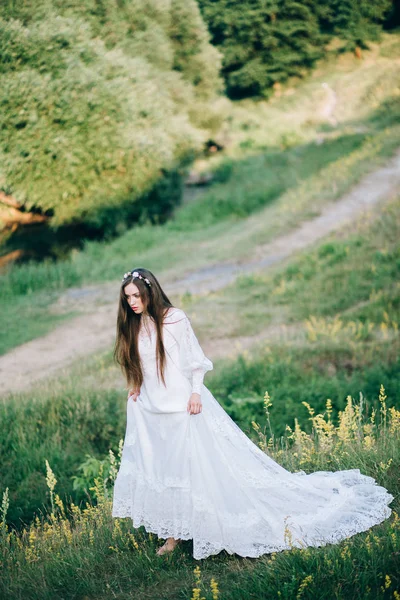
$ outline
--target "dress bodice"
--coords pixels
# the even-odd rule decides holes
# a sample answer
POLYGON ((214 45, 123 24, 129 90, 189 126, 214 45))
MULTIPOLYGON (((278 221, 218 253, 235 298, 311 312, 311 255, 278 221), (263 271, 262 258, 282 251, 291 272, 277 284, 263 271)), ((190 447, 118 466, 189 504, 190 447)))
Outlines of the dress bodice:
MULTIPOLYGON (((166 356, 166 368, 170 375, 174 372, 174 379, 182 377, 190 381, 192 385, 192 391, 200 394, 205 373, 213 368, 212 362, 204 355, 187 316, 183 310, 171 306, 166 312, 163 324, 163 340, 166 356)), ((138 338, 138 347, 144 371, 145 381, 154 377, 157 371, 156 360, 157 333, 156 324, 153 318, 147 314, 142 314, 138 338)))

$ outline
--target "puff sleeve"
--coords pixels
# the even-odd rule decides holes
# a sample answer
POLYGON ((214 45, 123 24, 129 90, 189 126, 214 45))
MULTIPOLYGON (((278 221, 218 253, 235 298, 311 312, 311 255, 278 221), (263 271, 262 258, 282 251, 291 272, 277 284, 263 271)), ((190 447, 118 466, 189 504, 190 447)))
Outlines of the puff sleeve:
POLYGON ((179 309, 179 321, 176 322, 175 329, 179 346, 179 358, 180 368, 184 375, 191 381, 192 387, 192 393, 196 392, 201 395, 201 390, 205 373, 213 369, 213 364, 205 355, 193 330, 190 320, 184 312, 179 309))

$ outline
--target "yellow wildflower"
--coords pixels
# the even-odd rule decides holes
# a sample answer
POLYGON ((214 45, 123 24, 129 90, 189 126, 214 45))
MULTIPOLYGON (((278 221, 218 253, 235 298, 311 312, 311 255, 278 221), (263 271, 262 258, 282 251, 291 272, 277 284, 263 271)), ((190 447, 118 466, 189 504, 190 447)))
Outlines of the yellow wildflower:
POLYGON ((218 600, 219 596, 219 592, 218 585, 217 581, 213 578, 211 578, 211 582, 210 585, 212 592, 212 599, 214 600, 218 600))
POLYGON ((297 600, 301 598, 303 595, 303 593, 308 586, 309 586, 313 579, 312 575, 307 575, 300 585, 297 593, 296 598, 297 600))

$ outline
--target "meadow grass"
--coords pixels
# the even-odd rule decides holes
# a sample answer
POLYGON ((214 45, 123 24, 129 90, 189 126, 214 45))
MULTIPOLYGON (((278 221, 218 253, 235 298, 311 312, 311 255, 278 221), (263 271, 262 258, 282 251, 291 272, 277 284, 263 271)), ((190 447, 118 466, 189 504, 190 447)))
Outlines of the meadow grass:
POLYGON ((9 302, 4 303, 1 308, 2 312, 3 331, 0 337, 0 355, 4 354, 12 348, 31 340, 43 336, 65 321, 71 319, 79 313, 72 310, 56 313, 52 309, 53 304, 57 302, 58 296, 55 292, 47 291, 47 292, 36 294, 32 304, 29 296, 15 296, 13 303, 9 302), (20 327, 23 322, 24 326, 20 327))
POLYGON ((330 338, 346 338, 354 327, 358 331, 349 337, 363 337, 367 340, 377 336, 385 339, 397 333, 399 320, 400 272, 400 197, 395 197, 381 207, 367 213, 313 246, 288 259, 284 263, 265 271, 261 269, 255 273, 239 275, 234 282, 220 290, 201 297, 189 296, 185 297, 185 306, 196 318, 197 327, 212 335, 212 329, 217 329, 216 336, 235 337, 255 334, 267 326, 283 326, 301 323, 309 330, 308 339, 312 341, 311 331, 313 327, 326 327, 325 338, 329 337, 329 323, 337 323, 330 338))
POLYGON ((250 351, 243 350, 238 358, 232 359, 228 354, 218 367, 218 376, 212 379, 213 391, 236 421, 247 431, 252 416, 261 414, 259 399, 266 381, 279 406, 274 425, 280 432, 283 423, 291 422, 297 414, 302 401, 309 401, 321 410, 321 398, 332 397, 334 410, 343 408, 347 389, 355 397, 360 391, 372 403, 379 382, 386 381, 392 398, 399 388, 400 253, 400 199, 395 199, 315 246, 266 273, 238 277, 234 283, 205 297, 188 299, 186 309, 194 317, 197 328, 209 336, 223 335, 234 342, 242 336, 255 336, 255 342, 250 351))
MULTIPOLYGON (((112 519, 111 514, 112 488, 121 456, 110 452, 111 466, 106 477, 101 470, 93 483, 94 500, 83 506, 63 502, 57 491, 57 474, 46 459, 46 481, 51 503, 48 511, 21 532, 9 528, 6 523, 10 503, 7 489, 3 493, 0 550, 3 572, 0 585, 4 597, 44 600, 56 598, 150 598, 198 600, 247 599, 306 598, 324 600, 355 598, 398 598, 400 583, 397 558, 400 550, 399 489, 398 470, 400 466, 400 411, 387 407, 385 389, 381 386, 379 394, 379 409, 367 418, 362 402, 354 402, 349 395, 344 411, 340 412, 337 421, 332 418, 330 401, 320 415, 307 405, 313 429, 309 435, 297 424, 278 439, 268 426, 268 434, 262 433, 260 424, 254 423, 261 448, 288 469, 294 471, 337 470, 356 468, 373 477, 394 495, 391 517, 382 523, 337 544, 331 544, 318 548, 297 548, 293 546, 289 527, 284 535, 289 549, 253 559, 232 556, 224 551, 201 562, 192 558, 190 540, 183 543, 168 557, 156 557, 157 537, 142 528, 133 529, 130 519, 112 519)), ((265 420, 268 424, 271 407, 270 397, 267 392, 264 397, 265 420)))
POLYGON ((164 225, 143 224, 132 228, 111 241, 87 242, 82 251, 73 250, 65 261, 47 261, 10 266, 0 277, 0 306, 10 319, 21 324, 19 331, 5 331, 0 353, 31 339, 50 327, 42 308, 47 301, 50 307, 49 292, 59 294, 67 288, 116 280, 116 274, 125 272, 128 264, 144 265, 169 282, 183 274, 219 261, 247 259, 253 255, 256 246, 267 242, 297 226, 303 220, 318 213, 325 204, 340 197, 366 174, 384 163, 400 145, 400 125, 399 77, 396 61, 379 55, 379 49, 392 42, 390 35, 381 46, 374 46, 362 64, 347 55, 335 65, 329 61, 295 88, 287 88, 281 96, 257 104, 247 101, 226 105, 226 129, 230 141, 225 152, 204 162, 200 160, 193 167, 199 170, 206 168, 216 170, 216 182, 193 202, 187 202, 175 211, 173 218, 164 225), (326 101, 326 91, 321 84, 328 82, 337 95, 335 110, 337 125, 327 125, 320 112, 326 101), (28 298, 32 318, 27 322, 19 318, 17 297, 28 298))
POLYGON ((383 206, 379 212, 375 211, 351 225, 351 235, 342 234, 336 237, 332 236, 320 245, 312 252, 304 253, 296 259, 280 274, 273 279, 274 286, 272 293, 278 303, 290 305, 292 309, 292 319, 303 319, 312 315, 316 317, 325 317, 340 314, 340 319, 348 324, 355 312, 362 322, 374 324, 384 322, 396 329, 400 316, 399 289, 400 265, 400 197, 383 206))
MULTIPOLYGON (((1 408, 1 461, 6 475, 1 485, 8 488, 9 507, 4 510, 1 589, 6 598, 140 598, 186 599, 199 598, 316 598, 396 598, 400 583, 398 576, 399 521, 395 513, 389 520, 338 545, 282 552, 252 560, 221 554, 197 565, 191 555, 191 542, 187 542, 165 561, 154 556, 158 543, 154 535, 133 529, 129 521, 111 519, 110 491, 102 498, 106 476, 106 488, 111 486, 125 420, 125 395, 109 351, 85 362, 31 391, 6 398, 1 408), (85 489, 92 496, 85 508, 85 489), (52 479, 46 460, 54 471, 57 482, 52 479), (28 525, 35 512, 38 518, 28 525)), ((262 343, 265 348, 242 353, 236 360, 217 361, 205 383, 220 402, 256 443, 289 470, 332 470, 356 468, 372 476, 396 497, 391 507, 398 513, 398 487, 400 414, 398 410, 399 368, 398 336, 393 313, 389 322, 379 309, 370 310, 378 296, 384 309, 393 275, 391 259, 380 271, 379 280, 367 279, 374 295, 364 288, 364 301, 356 294, 349 305, 340 287, 332 289, 338 300, 329 299, 329 310, 313 311, 324 316, 305 319, 301 336, 292 340, 262 343), (351 312, 351 320, 335 321, 336 308, 351 312), (377 331, 359 329, 367 313, 377 331), (348 393, 362 402, 349 402, 348 393), (387 390, 378 390, 383 382, 387 390)), ((325 241, 310 254, 328 262, 322 268, 311 269, 308 285, 314 285, 314 278, 329 277, 329 270, 341 269, 344 274, 368 264, 380 243, 379 232, 386 233, 389 256, 395 246, 396 212, 387 211, 354 232, 349 231, 328 243, 351 244, 352 235, 362 240, 355 253, 337 252, 341 259, 329 262, 336 252, 325 252, 325 241), (382 219, 394 227, 390 232, 382 226, 382 219)), ((315 265, 306 252, 268 277, 263 287, 257 279, 248 283, 258 314, 276 298, 280 309, 283 297, 272 293, 293 265, 315 265)), ((286 315, 298 316, 299 304, 309 297, 301 277, 296 278, 299 288, 286 296, 286 315)), ((212 295, 222 311, 224 302, 243 304, 243 297, 225 290, 212 295)), ((313 300, 316 306, 326 302, 322 292, 313 300)), ((196 300, 187 299, 190 314, 196 310, 196 300)))
MULTIPOLYGON (((122 394, 116 389, 103 390, 75 385, 70 379, 70 386, 64 385, 62 389, 56 387, 46 395, 31 390, 24 402, 17 396, 0 405, 0 420, 4 428, 0 443, 0 449, 2 469, 2 485, 8 486, 10 490, 11 507, 9 517, 16 526, 21 527, 22 522, 27 523, 33 518, 36 511, 41 510, 46 503, 45 483, 41 477, 44 459, 47 457, 59 474, 59 491, 63 498, 73 492, 73 476, 78 474, 78 468, 87 454, 99 456, 117 444, 125 425, 125 403, 122 394)), ((74 501, 79 502, 85 495, 79 492, 74 494, 74 501)))

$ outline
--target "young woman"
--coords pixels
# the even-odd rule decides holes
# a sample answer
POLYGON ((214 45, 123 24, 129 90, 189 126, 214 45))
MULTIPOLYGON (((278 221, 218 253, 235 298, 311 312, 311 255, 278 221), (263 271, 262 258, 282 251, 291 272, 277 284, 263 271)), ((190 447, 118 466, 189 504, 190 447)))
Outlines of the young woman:
POLYGON ((254 557, 292 547, 317 546, 338 542, 385 520, 392 513, 388 505, 394 498, 371 477, 361 474, 359 469, 307 474, 303 471, 292 473, 284 469, 248 438, 227 414, 203 383, 204 374, 213 368, 212 362, 204 355, 185 311, 172 305, 153 273, 143 267, 124 274, 121 287, 118 313, 115 355, 128 381, 127 424, 120 467, 115 483, 112 516, 131 517, 134 527, 143 526, 167 542, 157 550, 158 555, 173 550, 179 540, 193 539, 193 557, 200 560, 223 550, 245 557, 254 557))

